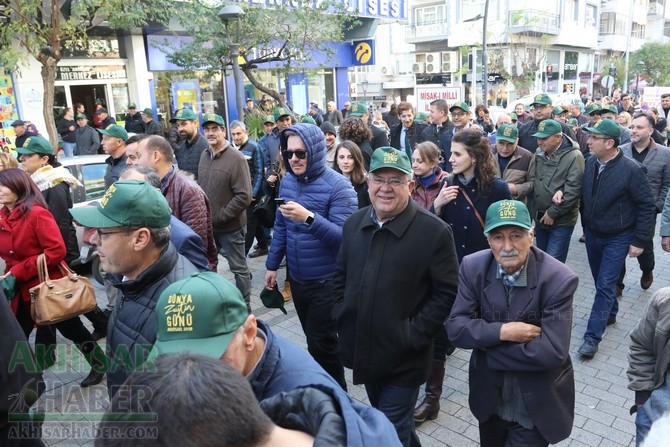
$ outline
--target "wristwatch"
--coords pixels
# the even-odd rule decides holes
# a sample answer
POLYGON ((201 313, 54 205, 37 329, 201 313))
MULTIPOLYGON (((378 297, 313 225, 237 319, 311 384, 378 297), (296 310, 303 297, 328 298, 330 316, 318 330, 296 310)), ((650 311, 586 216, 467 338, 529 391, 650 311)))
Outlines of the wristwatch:
POLYGON ((314 222, 314 213, 310 213, 306 219, 305 220, 305 224, 310 225, 314 222))

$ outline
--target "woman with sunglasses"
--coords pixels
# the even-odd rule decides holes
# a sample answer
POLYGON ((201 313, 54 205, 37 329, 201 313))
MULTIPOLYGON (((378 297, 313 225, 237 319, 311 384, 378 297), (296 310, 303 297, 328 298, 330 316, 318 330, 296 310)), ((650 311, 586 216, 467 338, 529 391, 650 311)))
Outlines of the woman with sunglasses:
MULTIPOLYGON (((449 161, 452 166, 452 174, 444 179, 442 186, 433 203, 435 213, 451 226, 459 262, 468 254, 490 248, 484 231, 484 219, 489 205, 500 200, 512 198, 507 184, 496 176, 496 168, 488 138, 477 129, 466 129, 455 134, 451 143, 451 155, 449 161)), ((436 335, 433 356, 433 365, 426 384, 426 396, 414 413, 415 422, 420 423, 437 417, 444 376, 446 355, 454 350, 447 337, 444 328, 436 335)))
MULTIPOLYGON (((50 278, 57 279, 64 276, 58 267, 65 257, 66 248, 56 222, 38 188, 27 173, 16 168, 0 171, 0 216, 0 256, 6 263, 6 273, 1 277, 5 284, 15 281, 16 296, 10 301, 10 305, 27 338, 35 325, 31 315, 31 303, 29 289, 38 285, 39 281, 36 262, 39 254, 45 254, 50 278)), ((53 325, 67 338, 73 341, 91 366, 90 374, 80 383, 82 387, 94 385, 102 381, 106 367, 105 355, 77 316, 53 325)), ((54 349, 38 343, 36 339, 36 355, 39 365, 49 353, 44 353, 47 348, 54 349)))
POLYGON ((335 171, 340 173, 350 180, 356 192, 358 200, 358 209, 371 205, 366 179, 366 171, 364 165, 363 156, 360 149, 356 143, 347 140, 340 143, 337 147, 335 153, 335 171))

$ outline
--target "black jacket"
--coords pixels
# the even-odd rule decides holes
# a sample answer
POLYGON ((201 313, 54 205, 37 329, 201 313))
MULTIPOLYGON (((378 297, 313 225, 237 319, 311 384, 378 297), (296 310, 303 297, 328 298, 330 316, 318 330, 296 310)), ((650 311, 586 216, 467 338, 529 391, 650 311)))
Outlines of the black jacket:
POLYGON ((70 143, 76 143, 76 137, 75 133, 78 127, 75 120, 68 120, 63 117, 58 120, 57 127, 57 131, 61 137, 63 141, 70 143), (68 129, 72 126, 75 129, 73 130, 68 129))
POLYGON ((118 388, 135 368, 139 367, 147 357, 156 339, 156 328, 157 322, 154 310, 157 301, 163 290, 173 283, 199 271, 196 267, 184 257, 178 254, 174 245, 170 242, 159 258, 134 280, 124 281, 117 277, 110 278, 113 285, 121 291, 122 297, 117 303, 108 325, 107 338, 107 353, 110 360, 110 368, 107 374, 107 382, 110 398, 115 394, 118 388))
POLYGON ((140 133, 144 133, 144 124, 142 118, 141 112, 136 112, 133 116, 129 113, 125 115, 125 128, 127 132, 140 133))
MULTIPOLYGON (((541 121, 535 120, 534 119, 525 123, 519 127, 518 145, 534 153, 538 147, 537 138, 532 136, 537 131, 538 126, 541 121)), ((572 128, 565 123, 558 121, 562 128, 562 132, 573 140, 577 141, 577 138, 572 128)), ((580 147, 580 149, 584 149, 580 147)))
POLYGON ((635 232, 631 244, 637 247, 643 247, 652 240, 654 231, 655 217, 655 206, 649 182, 643 168, 635 161, 624 156, 620 149, 618 155, 607 163, 601 174, 597 177, 598 165, 596 157, 589 157, 586 162, 583 180, 583 197, 582 225, 591 231, 599 237, 607 237, 617 235, 629 231, 635 232))
POLYGON ((419 386, 426 379, 432 357, 434 337, 449 314, 457 292, 458 263, 451 230, 449 226, 410 199, 407 206, 399 215, 379 228, 371 218, 371 206, 359 210, 346 221, 343 230, 343 239, 336 267, 334 281, 334 315, 343 365, 353 369, 353 383, 383 383, 407 388, 419 386))
MULTIPOLYGON (((412 153, 416 145, 417 144, 423 142, 423 133, 425 126, 417 122, 413 122, 412 126, 407 130, 407 134, 410 146, 410 150, 406 148, 407 156, 412 160, 412 153)), ((400 139, 402 132, 403 125, 401 122, 400 124, 392 128, 390 134, 390 146, 396 149, 400 150, 400 139)))
POLYGON ((193 174, 195 180, 197 180, 198 168, 202 152, 207 149, 209 145, 204 137, 198 133, 193 141, 189 143, 186 139, 181 142, 179 146, 179 150, 175 154, 178 166, 181 171, 186 171, 193 174))
POLYGON ((51 213, 54 217, 66 246, 67 253, 64 260, 69 264, 79 257, 79 248, 72 217, 68 210, 72 208, 73 203, 69 185, 63 182, 45 190, 42 193, 51 213))
POLYGON ((425 127, 422 135, 423 141, 429 141, 435 143, 439 148, 444 134, 448 131, 454 128, 453 122, 450 120, 446 120, 442 125, 438 132, 436 124, 431 124, 425 127))

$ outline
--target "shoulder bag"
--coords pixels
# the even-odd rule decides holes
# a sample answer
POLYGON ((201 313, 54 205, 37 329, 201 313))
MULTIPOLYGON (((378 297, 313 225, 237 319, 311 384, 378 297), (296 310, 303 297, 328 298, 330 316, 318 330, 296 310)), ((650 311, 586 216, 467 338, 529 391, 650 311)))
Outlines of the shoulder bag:
POLYGON ((59 269, 64 276, 62 278, 53 280, 49 278, 48 268, 45 254, 40 254, 37 259, 37 267, 40 284, 30 289, 31 304, 31 314, 35 323, 39 325, 49 325, 69 319, 93 310, 97 305, 94 288, 88 279, 74 273, 63 260, 59 265, 59 269))

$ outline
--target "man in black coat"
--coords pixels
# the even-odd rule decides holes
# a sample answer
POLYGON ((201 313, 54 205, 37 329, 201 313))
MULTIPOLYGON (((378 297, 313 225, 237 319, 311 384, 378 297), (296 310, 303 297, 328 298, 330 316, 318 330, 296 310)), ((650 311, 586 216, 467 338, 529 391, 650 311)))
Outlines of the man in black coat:
POLYGON ((137 111, 136 104, 132 103, 128 105, 128 112, 125 116, 125 128, 127 132, 137 133, 144 133, 144 125, 141 113, 137 111))
MULTIPOLYGON (((528 121, 519 127, 519 145, 533 152, 539 147, 537 140, 533 135, 537 130, 538 125, 542 120, 553 118, 553 102, 547 93, 542 93, 535 96, 531 105, 531 111, 533 116, 533 120, 528 121)), ((572 128, 565 123, 561 122, 562 132, 573 140, 577 140, 576 136, 572 128)))
POLYGON ((458 262, 451 229, 448 225, 417 205, 409 196, 414 186, 410 161, 405 153, 389 147, 381 147, 373 153, 368 180, 371 205, 355 213, 345 222, 342 241, 334 278, 334 315, 343 365, 353 369, 354 384, 364 384, 372 406, 382 411, 394 425, 404 446, 419 446, 413 415, 420 385, 427 379, 435 335, 450 312, 456 294, 458 262))
POLYGON ((415 146, 423 141, 423 131, 426 126, 414 121, 414 107, 408 102, 400 102, 397 107, 397 112, 401 122, 396 126, 391 128, 390 137, 390 146, 407 154, 408 158, 411 160, 415 146))

